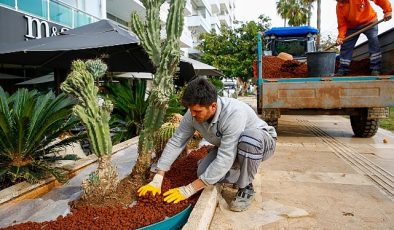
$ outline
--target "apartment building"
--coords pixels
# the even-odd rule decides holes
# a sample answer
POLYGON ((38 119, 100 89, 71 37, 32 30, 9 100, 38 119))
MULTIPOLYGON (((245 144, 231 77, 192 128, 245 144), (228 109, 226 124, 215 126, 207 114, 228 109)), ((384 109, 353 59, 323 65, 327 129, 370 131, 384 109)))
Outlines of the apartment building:
MULTIPOLYGON (((220 32, 220 26, 223 25, 233 27, 234 18, 235 0, 186 0, 186 4, 184 12, 185 19, 185 23, 181 39, 181 48, 183 55, 198 59, 200 53, 196 48, 199 43, 199 35, 204 32, 210 32, 213 30, 220 32)), ((107 0, 107 18, 115 21, 125 26, 129 26, 130 16, 130 12, 135 11, 141 16, 145 17, 145 10, 142 4, 139 0, 107 0)), ((160 11, 160 17, 163 24, 164 24, 168 13, 169 5, 169 0, 162 7, 160 11)))

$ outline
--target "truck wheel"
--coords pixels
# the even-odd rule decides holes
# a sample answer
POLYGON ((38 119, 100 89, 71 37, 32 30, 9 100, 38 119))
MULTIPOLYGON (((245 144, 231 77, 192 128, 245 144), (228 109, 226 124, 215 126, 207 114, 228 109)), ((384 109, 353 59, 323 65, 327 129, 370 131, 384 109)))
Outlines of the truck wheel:
POLYGON ((378 130, 379 124, 379 119, 367 119, 366 116, 355 115, 351 115, 350 118, 352 129, 355 135, 355 136, 360 137, 366 138, 374 136, 378 130))
POLYGON ((267 124, 274 127, 276 130, 278 127, 278 119, 273 119, 271 120, 266 120, 267 124))

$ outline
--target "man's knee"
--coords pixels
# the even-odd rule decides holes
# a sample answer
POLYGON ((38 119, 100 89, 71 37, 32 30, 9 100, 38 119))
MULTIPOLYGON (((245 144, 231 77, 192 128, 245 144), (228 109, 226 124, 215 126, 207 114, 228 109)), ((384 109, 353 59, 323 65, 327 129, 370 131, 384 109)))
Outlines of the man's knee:
POLYGON ((267 159, 272 155, 275 148, 276 141, 265 131, 257 129, 247 129, 242 133, 238 142, 238 154, 243 154, 248 158, 256 160, 263 160, 267 159))

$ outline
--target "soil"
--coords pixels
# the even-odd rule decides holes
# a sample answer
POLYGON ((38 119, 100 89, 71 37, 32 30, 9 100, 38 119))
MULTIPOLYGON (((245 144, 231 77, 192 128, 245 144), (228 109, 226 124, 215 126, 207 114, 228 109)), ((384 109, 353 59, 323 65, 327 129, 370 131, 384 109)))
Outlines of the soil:
POLYGON ((26 180, 23 179, 19 179, 15 181, 11 181, 11 179, 9 178, 0 178, 0 190, 1 190, 5 189, 14 185, 22 182, 26 180))
MULTIPOLYGON (((288 60, 286 61, 274 56, 267 56, 263 58, 263 75, 264 79, 275 78, 301 78, 308 77, 308 73, 307 64, 303 62, 301 62, 294 60, 288 60)), ((350 71, 347 76, 370 76, 369 63, 369 58, 357 61, 353 59, 350 66, 350 71)), ((339 67, 339 63, 337 60, 336 65, 336 71, 339 67)))
MULTIPOLYGON (((197 201, 200 193, 176 204, 163 202, 163 195, 140 197, 135 197, 136 191, 135 184, 140 183, 138 178, 127 177, 120 182, 116 193, 111 197, 101 203, 89 204, 79 201, 72 204, 71 213, 65 217, 61 216, 54 221, 50 221, 39 223, 33 222, 29 222, 11 226, 4 229, 65 229, 69 230, 76 229, 135 229, 161 221, 178 213, 190 205, 194 205, 197 201), (134 196, 136 201, 132 202, 134 196)), ((207 154, 210 147, 204 146, 197 150, 192 151, 186 156, 175 161, 170 171, 167 172, 162 185, 162 194, 172 188, 183 186, 188 184, 197 178, 197 161, 201 159, 207 154)))
POLYGON ((307 64, 294 60, 288 60, 286 61, 274 56, 265 56, 267 57, 263 57, 263 77, 264 79, 273 78, 300 78, 307 77, 307 64))

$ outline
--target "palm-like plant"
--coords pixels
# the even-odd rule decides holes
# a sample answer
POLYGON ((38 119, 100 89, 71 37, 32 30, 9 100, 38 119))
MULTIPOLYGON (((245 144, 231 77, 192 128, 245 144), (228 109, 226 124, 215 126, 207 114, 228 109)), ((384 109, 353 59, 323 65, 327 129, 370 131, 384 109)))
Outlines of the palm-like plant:
POLYGON ((80 139, 82 135, 76 135, 57 141, 57 137, 66 131, 71 129, 75 124, 79 122, 76 117, 72 116, 72 107, 76 104, 76 100, 64 94, 60 94, 57 98, 52 92, 40 96, 36 90, 30 91, 26 89, 20 89, 10 96, 0 87, 0 177, 4 178, 9 177, 12 181, 24 179, 30 182, 34 182, 49 175, 53 175, 58 181, 65 182, 67 177, 60 168, 54 167, 51 163, 52 159, 48 157, 48 154, 54 153, 67 145, 80 139))
POLYGON ((279 0, 277 3, 277 11, 280 16, 285 20, 285 26, 286 24, 286 19, 288 19, 288 24, 291 26, 297 26, 302 25, 307 23, 309 15, 309 5, 307 1, 303 0, 279 0))
POLYGON ((146 87, 146 81, 138 79, 138 80, 133 81, 133 84, 130 84, 126 81, 119 84, 114 83, 106 85, 107 96, 113 102, 114 108, 111 117, 110 124, 111 130, 115 132, 115 134, 112 138, 114 143, 118 143, 136 136, 140 133, 147 106, 148 105, 145 99, 146 87))

